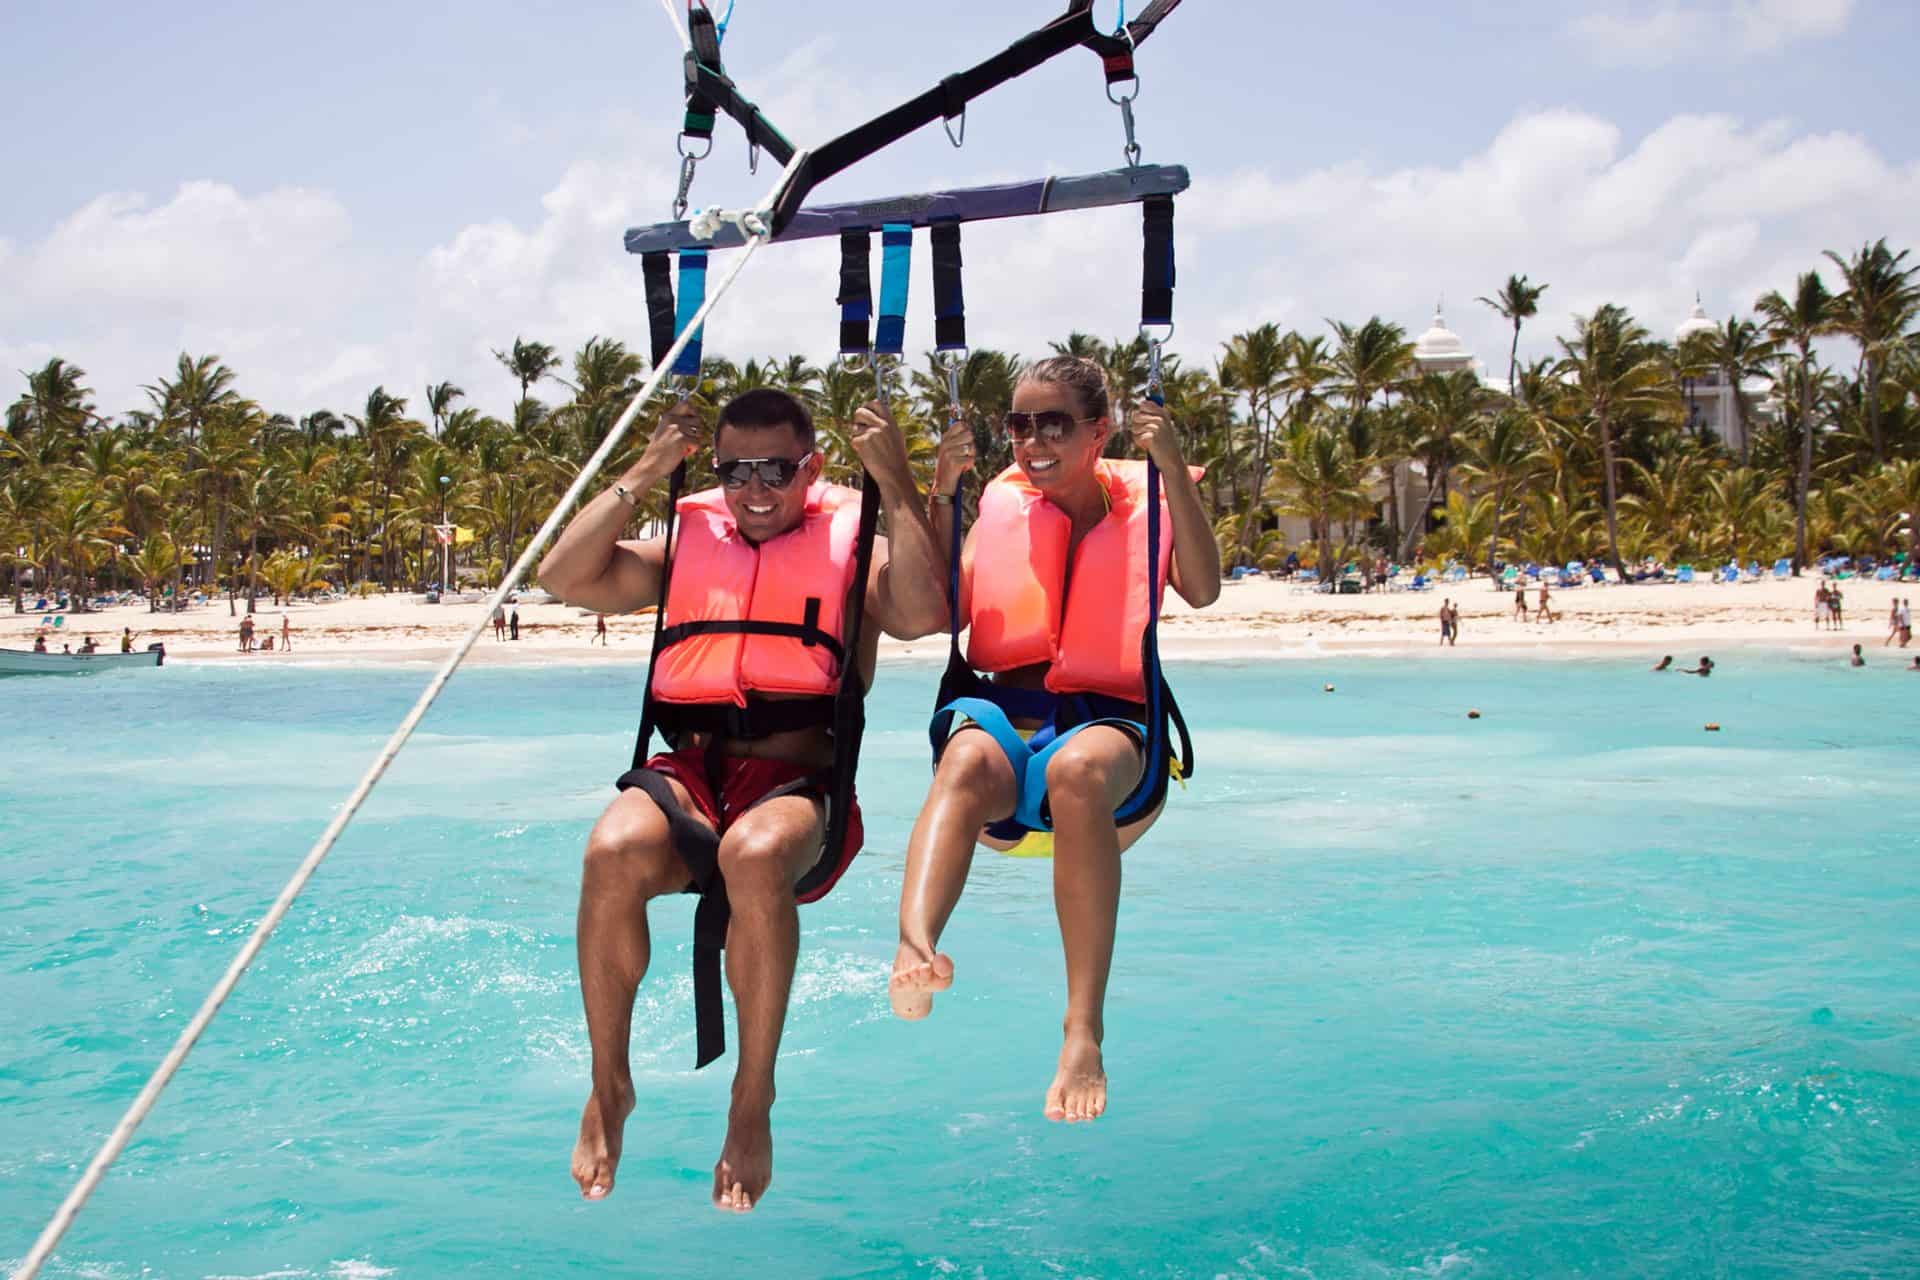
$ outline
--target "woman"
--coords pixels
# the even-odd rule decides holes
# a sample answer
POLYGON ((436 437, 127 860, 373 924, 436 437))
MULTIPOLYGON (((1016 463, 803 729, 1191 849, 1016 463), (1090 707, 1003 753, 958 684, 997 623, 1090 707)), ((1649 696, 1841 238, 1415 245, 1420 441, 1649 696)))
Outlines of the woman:
MULTIPOLYGON (((1042 1109, 1049 1120, 1093 1120, 1106 1109, 1107 1086, 1101 1055, 1104 998, 1113 954, 1122 854, 1156 819, 1169 765, 1156 715, 1166 691, 1142 641, 1147 619, 1167 584, 1196 608, 1211 604, 1220 592, 1220 559, 1209 521, 1165 408, 1146 401, 1133 406, 1128 425, 1134 444, 1157 465, 1162 483, 1158 562, 1149 573, 1145 463, 1102 458, 1114 430, 1103 374, 1090 360, 1062 356, 1039 361, 1022 375, 1006 421, 1015 463, 986 486, 961 556, 956 627, 969 626, 966 660, 949 671, 948 686, 975 694, 943 704, 938 728, 958 724, 940 746, 933 783, 910 839, 900 913, 900 939, 890 992, 896 1014, 911 1020, 928 1015, 932 995, 951 986, 955 966, 936 946, 964 887, 976 842, 999 851, 1053 855, 1054 897, 1066 960, 1067 998, 1063 1048, 1042 1109)), ((934 522, 943 547, 951 544, 954 487, 973 461, 970 434, 962 426, 943 439, 935 477, 934 522)))

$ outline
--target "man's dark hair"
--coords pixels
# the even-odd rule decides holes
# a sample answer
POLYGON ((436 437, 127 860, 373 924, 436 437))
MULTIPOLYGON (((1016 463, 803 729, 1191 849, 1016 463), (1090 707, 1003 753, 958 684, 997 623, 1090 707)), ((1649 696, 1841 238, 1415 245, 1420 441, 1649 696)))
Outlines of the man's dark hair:
POLYGON ((730 426, 749 428, 788 426, 806 449, 813 449, 815 441, 814 425, 805 407, 793 394, 774 388, 756 388, 741 393, 726 404, 721 410, 718 429, 730 426))

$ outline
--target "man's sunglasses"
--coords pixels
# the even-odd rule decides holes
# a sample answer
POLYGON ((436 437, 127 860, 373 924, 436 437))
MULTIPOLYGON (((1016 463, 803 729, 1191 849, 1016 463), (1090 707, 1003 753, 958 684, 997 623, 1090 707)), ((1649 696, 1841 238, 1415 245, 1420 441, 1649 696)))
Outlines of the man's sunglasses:
POLYGON ((1065 411, 1049 410, 1031 413, 1014 411, 1005 414, 1002 421, 1008 437, 1015 442, 1023 442, 1037 437, 1046 444, 1057 445, 1065 441, 1079 424, 1097 420, 1076 418, 1065 411))
POLYGON ((774 489, 783 489, 791 483, 814 452, 810 451, 797 459, 769 458, 715 459, 714 470, 721 483, 728 489, 744 489, 756 475, 764 486, 774 489))

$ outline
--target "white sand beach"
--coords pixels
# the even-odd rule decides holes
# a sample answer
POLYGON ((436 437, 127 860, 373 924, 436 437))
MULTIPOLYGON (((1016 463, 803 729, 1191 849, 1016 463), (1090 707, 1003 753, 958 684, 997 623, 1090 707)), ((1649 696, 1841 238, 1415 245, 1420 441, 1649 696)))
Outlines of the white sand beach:
MULTIPOLYGON (((1880 650, 1891 600, 1920 592, 1912 584, 1845 581, 1845 628, 1817 631, 1812 618, 1816 577, 1795 580, 1734 584, 1594 586, 1552 591, 1556 623, 1514 619, 1512 593, 1479 578, 1422 592, 1398 591, 1356 595, 1313 594, 1271 579, 1250 579, 1226 585, 1214 606, 1196 611, 1174 597, 1166 607, 1162 651, 1172 658, 1307 658, 1332 654, 1415 654, 1439 647, 1437 613, 1444 598, 1461 607, 1461 636, 1451 655, 1563 656, 1610 652, 1670 651, 1683 660, 1726 647, 1764 647, 1841 656, 1855 643, 1880 650)), ((225 599, 176 614, 149 612, 144 603, 67 616, 50 643, 78 645, 87 633, 112 652, 124 627, 133 628, 137 648, 161 641, 172 661, 377 663, 434 661, 452 645, 483 604, 425 604, 418 595, 392 595, 275 607, 261 601, 254 616, 258 637, 276 636, 275 651, 240 654, 237 635, 244 603, 231 616, 225 599), (277 648, 283 615, 292 626, 293 652, 277 648)), ((609 617, 607 646, 595 645, 593 615, 559 603, 521 603, 521 639, 498 642, 488 628, 469 659, 481 663, 631 661, 647 654, 653 624, 651 614, 609 617)), ((26 649, 47 615, 0 613, 0 647, 26 649)), ((883 654, 938 657, 943 637, 909 642, 885 641, 883 654)), ((1538 589, 1527 592, 1531 614, 1538 589)))

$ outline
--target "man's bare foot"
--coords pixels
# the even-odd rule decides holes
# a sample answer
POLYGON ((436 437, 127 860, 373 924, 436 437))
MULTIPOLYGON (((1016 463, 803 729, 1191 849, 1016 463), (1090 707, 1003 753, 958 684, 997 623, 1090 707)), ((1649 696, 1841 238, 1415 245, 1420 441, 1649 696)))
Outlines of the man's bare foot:
POLYGON ((583 1111, 577 1143, 572 1156, 572 1175, 580 1187, 583 1198, 594 1200, 605 1198, 613 1188, 615 1170, 621 1154, 624 1121, 634 1108, 634 1095, 630 1085, 626 1085, 604 1099, 598 1090, 591 1096, 583 1111))
POLYGON ((947 991, 952 985, 954 967, 950 958, 944 954, 923 949, 902 941, 897 952, 894 969, 889 985, 889 997, 894 1013, 904 1020, 919 1020, 931 1013, 933 993, 947 991))
POLYGON ((1044 1113, 1046 1119, 1071 1123, 1098 1119, 1107 1107, 1107 1084, 1099 1041, 1089 1033, 1069 1031, 1059 1058, 1057 1073, 1046 1094, 1044 1113))
POLYGON ((727 1133, 720 1159, 715 1168, 712 1197, 715 1207, 722 1210, 743 1213, 752 1209, 764 1193, 772 1178, 772 1143, 769 1108, 737 1104, 730 1109, 727 1133))

